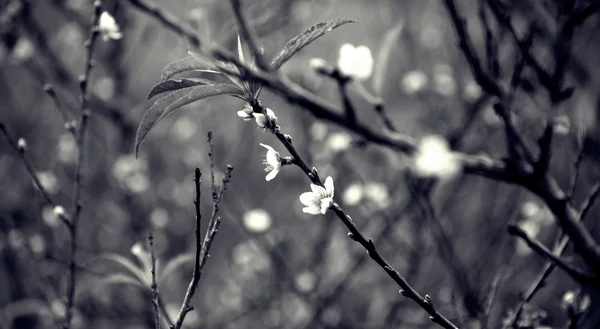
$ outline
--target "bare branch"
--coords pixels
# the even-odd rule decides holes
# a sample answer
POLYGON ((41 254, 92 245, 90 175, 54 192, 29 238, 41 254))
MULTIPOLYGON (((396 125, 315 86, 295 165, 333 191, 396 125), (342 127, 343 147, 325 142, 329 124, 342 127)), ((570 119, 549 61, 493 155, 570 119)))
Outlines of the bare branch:
MULTIPOLYGON (((201 223, 200 202, 200 192, 201 174, 200 169, 196 167, 195 174, 196 197, 194 202, 196 211, 196 230, 195 234, 196 240, 196 256, 193 275, 185 295, 180 311, 172 328, 177 329, 181 329, 186 316, 193 308, 191 301, 198 287, 198 284, 202 275, 203 269, 209 256, 209 251, 216 235, 220 224, 220 217, 218 217, 219 206, 226 188, 231 176, 232 167, 228 165, 225 175, 222 181, 221 187, 218 193, 213 195, 213 207, 207 230, 204 239, 201 241, 201 236, 200 227, 201 223)), ((212 186, 213 191, 217 191, 214 182, 213 154, 212 133, 208 133, 209 152, 212 186)))
POLYGON ((70 245, 70 260, 69 275, 67 287, 67 307, 64 328, 69 329, 73 313, 75 295, 76 279, 76 269, 77 229, 81 207, 80 203, 81 175, 81 171, 83 163, 85 147, 85 133, 90 112, 88 108, 89 94, 89 82, 93 65, 93 54, 94 48, 99 32, 98 28, 103 1, 97 0, 94 3, 94 11, 92 19, 92 27, 85 45, 87 51, 84 72, 80 79, 79 83, 81 95, 81 104, 80 113, 75 136, 77 148, 77 155, 75 165, 73 196, 72 197, 72 212, 70 218, 71 222, 70 229, 71 240, 70 245))
POLYGON ((598 278, 588 275, 582 270, 560 258, 561 257, 555 255, 538 241, 533 238, 529 237, 527 233, 516 224, 511 224, 508 228, 509 233, 523 239, 527 243, 529 247, 542 256, 552 261, 560 268, 570 275, 574 280, 580 283, 592 286, 598 286, 600 282, 598 278))
POLYGON ((152 279, 151 288, 152 301, 154 309, 155 317, 155 328, 160 329, 160 320, 159 305, 159 301, 158 303, 159 297, 158 286, 156 280, 156 257, 154 247, 154 237, 151 231, 148 236, 149 243, 150 247, 151 257, 151 275, 152 279))

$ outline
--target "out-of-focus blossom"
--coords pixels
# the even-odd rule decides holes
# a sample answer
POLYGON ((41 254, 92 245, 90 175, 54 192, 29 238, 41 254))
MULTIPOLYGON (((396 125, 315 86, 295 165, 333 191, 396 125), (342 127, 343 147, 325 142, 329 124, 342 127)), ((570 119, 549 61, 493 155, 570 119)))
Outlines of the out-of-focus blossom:
POLYGON ((333 203, 334 189, 333 180, 329 175, 326 179, 323 187, 314 184, 310 184, 312 192, 305 192, 300 195, 300 200, 305 206, 302 211, 309 214, 316 215, 320 213, 325 214, 326 212, 333 203))
POLYGON ((57 298, 52 301, 50 305, 52 312, 56 318, 61 318, 65 317, 67 308, 65 304, 62 300, 57 298))
POLYGON ((257 124, 260 128, 267 129, 273 128, 276 124, 277 122, 277 118, 274 113, 270 108, 266 108, 265 113, 266 111, 266 117, 264 114, 260 113, 253 113, 253 115, 257 124))
POLYGON ((389 206, 390 200, 389 191, 387 185, 380 182, 376 182, 372 181, 374 182, 369 182, 365 185, 364 189, 366 198, 373 202, 378 209, 383 209, 389 206))
POLYGON ((428 83, 428 78, 426 74, 422 71, 418 70, 413 70, 405 74, 401 80, 401 87, 404 92, 409 95, 413 94, 420 91, 426 87, 428 83))
POLYGON ((150 221, 153 227, 159 229, 164 228, 168 225, 169 221, 169 213, 166 209, 162 208, 157 208, 152 211, 152 212, 150 216, 150 221))
POLYGON ((366 45, 355 47, 351 44, 347 43, 340 47, 339 55, 337 64, 340 72, 344 75, 357 80, 366 80, 371 76, 373 69, 373 58, 370 50, 366 45))
POLYGON ((147 190, 150 185, 147 175, 147 163, 144 158, 136 159, 133 154, 124 154, 119 156, 113 165, 112 172, 117 181, 122 188, 133 193, 142 193, 147 190))
POLYGON ((196 133, 198 129, 198 126, 195 120, 194 120, 188 116, 183 116, 178 118, 173 125, 170 130, 171 135, 177 142, 184 143, 189 141, 196 133))
POLYGON ((528 201, 523 204, 521 208, 521 212, 522 216, 526 218, 530 218, 536 215, 541 209, 539 205, 535 202, 531 201, 528 201))
POLYGON ((77 147, 75 138, 72 134, 67 132, 62 134, 61 135, 56 146, 56 156, 62 163, 67 164, 72 164, 75 162, 77 153, 77 147))
POLYGON ((455 154, 451 151, 447 142, 444 138, 436 135, 430 135, 422 139, 414 156, 413 170, 417 176, 426 177, 434 177, 442 179, 451 178, 460 172, 462 168, 460 161, 455 154))
POLYGON ((326 142, 327 146, 331 152, 341 152, 347 150, 351 146, 352 138, 350 134, 343 132, 333 132, 329 137, 326 142))
POLYGON ((436 64, 433 69, 434 77, 433 76, 434 84, 434 89, 440 94, 444 96, 453 96, 456 92, 456 83, 452 74, 452 69, 449 65, 445 64, 436 64))
POLYGON ((101 15, 99 19, 99 23, 98 28, 101 35, 104 41, 121 39, 123 35, 122 34, 119 27, 116 22, 113 16, 111 16, 108 12, 104 11, 101 15))
POLYGON ((311 69, 317 72, 322 73, 326 73, 330 68, 331 70, 331 65, 325 60, 321 58, 311 58, 309 61, 309 65, 311 69))
POLYGON ((237 112, 237 115, 243 119, 245 121, 249 121, 253 119, 254 117, 253 115, 254 111, 252 107, 249 103, 245 103, 243 109, 237 112))
POLYGON ((17 63, 21 63, 26 62, 32 58, 35 52, 35 46, 32 41, 25 37, 21 37, 17 42, 14 47, 12 51, 12 57, 17 63))
POLYGON ((29 239, 29 246, 32 252, 35 254, 41 255, 41 254, 45 253, 46 249, 46 243, 43 237, 39 234, 33 234, 29 239))
POLYGON ((295 280, 295 284, 298 289, 299 290, 303 292, 309 292, 313 290, 316 284, 316 276, 313 272, 307 271, 305 271, 296 276, 295 280))
POLYGON ((54 213, 54 208, 48 205, 42 208, 42 215, 41 213, 42 220, 45 224, 51 227, 57 227, 61 225, 61 221, 59 217, 54 213))
POLYGON ((8 244, 12 249, 17 250, 21 249, 24 246, 25 242, 25 238, 23 232, 18 229, 14 228, 9 231, 7 236, 8 244))
POLYGON ((565 115, 561 115, 555 118, 554 119, 554 133, 558 135, 568 135, 570 132, 570 128, 571 126, 569 117, 565 115))
POLYGON ((253 209, 248 211, 244 214, 243 221, 244 225, 248 231, 255 233, 262 233, 268 230, 272 226, 272 221, 271 217, 267 211, 263 209, 257 208, 259 209, 253 209))
POLYGON ((469 81, 465 83, 464 90, 464 96, 466 100, 471 101, 472 101, 480 97, 482 93, 482 89, 481 88, 477 82, 473 80, 469 80, 469 81))
POLYGON ((101 99, 105 101, 109 101, 114 98, 116 86, 114 78, 108 76, 104 76, 99 78, 97 82, 94 85, 94 93, 101 99))
MULTIPOLYGON (((518 226, 531 238, 536 238, 541 230, 540 223, 536 220, 532 218, 522 221, 518 226)), ((518 255, 523 256, 528 255, 532 253, 532 249, 528 246, 526 242, 521 239, 516 239, 516 251, 518 255)))
POLYGON ((42 172, 37 172, 37 177, 40 182, 40 183, 44 190, 51 194, 58 192, 60 185, 57 177, 50 171, 40 171, 42 172))
POLYGON ((355 206, 360 203, 363 198, 364 193, 364 189, 361 183, 357 182, 354 182, 347 187, 342 196, 342 200, 346 206, 355 206))
POLYGON ((566 309, 575 303, 577 295, 574 291, 567 291, 563 296, 562 300, 561 305, 564 309, 566 309))
POLYGON ((265 166, 265 172, 267 172, 266 181, 270 181, 270 180, 274 179, 281 169, 282 165, 281 158, 278 152, 274 150, 271 146, 261 143, 260 145, 267 149, 267 154, 266 152, 265 160, 262 161, 265 166))
POLYGON ((326 124, 316 121, 318 122, 313 123, 310 128, 310 133, 314 141, 319 141, 323 139, 324 139, 327 134, 328 130, 328 128, 326 124))

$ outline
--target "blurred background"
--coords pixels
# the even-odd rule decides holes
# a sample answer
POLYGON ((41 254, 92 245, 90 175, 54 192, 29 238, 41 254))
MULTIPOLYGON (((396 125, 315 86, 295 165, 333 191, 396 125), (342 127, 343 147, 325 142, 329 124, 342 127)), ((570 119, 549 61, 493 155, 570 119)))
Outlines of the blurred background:
MULTIPOLYGON (((304 215, 298 196, 309 189, 309 181, 297 167, 285 167, 273 181, 265 182, 262 142, 287 155, 274 137, 235 115, 244 105, 239 99, 221 96, 194 103, 165 118, 150 133, 136 160, 132 152, 136 129, 148 104, 145 99, 167 63, 186 57, 186 42, 124 1, 105 1, 105 9, 113 14, 123 33, 123 39, 97 43, 91 83, 92 101, 82 182, 82 212, 78 236, 76 307, 72 328, 153 328, 147 267, 147 233, 153 231, 159 263, 159 285, 162 308, 172 320, 176 317, 192 273, 194 245, 194 167, 199 167, 208 178, 207 131, 213 130, 218 182, 228 163, 235 168, 221 210, 222 223, 184 327, 191 328, 435 328, 427 313, 398 293, 398 287, 347 235, 346 229, 331 213, 321 216, 304 215)), ((551 247, 557 235, 557 223, 542 201, 522 188, 474 176, 459 177, 439 185, 431 196, 437 217, 426 221, 404 178, 409 159, 382 147, 353 143, 359 139, 341 127, 316 120, 312 115, 265 90, 260 100, 275 112, 284 132, 290 134, 303 157, 323 177, 334 177, 336 199, 366 235, 373 238, 384 257, 422 294, 430 294, 440 312, 463 328, 499 328, 543 267, 544 260, 505 231, 508 221, 517 221, 530 234, 551 247)), ((297 84, 340 105, 336 84, 310 70, 309 59, 319 57, 335 65, 341 44, 367 45, 378 64, 384 38, 393 40, 381 91, 388 113, 400 131, 417 138, 432 134, 446 136, 455 148, 468 153, 486 153, 498 158, 506 155, 502 120, 493 112, 491 99, 482 93, 458 47, 455 33, 442 1, 344 0, 243 0, 245 10, 259 34, 268 57, 276 55, 286 41, 314 23, 343 17, 360 21, 334 30, 295 55, 281 70, 297 84)), ((65 128, 65 123, 78 118, 78 76, 84 71, 85 42, 91 25, 92 0, 1 0, 0 7, 0 118, 12 135, 27 140, 27 152, 42 183, 55 202, 69 210, 76 150, 74 137, 65 128), (43 90, 44 84, 53 85, 59 104, 43 90)), ((68 232, 38 191, 15 150, 2 135, 0 145, 0 328, 51 328, 60 326, 64 317, 69 240, 68 232)), ((513 100, 519 127, 533 143, 542 132, 545 118, 558 118, 562 124, 556 133, 551 170, 565 190, 573 182, 575 161, 581 145, 585 146, 574 202, 581 204, 599 177, 596 160, 598 152, 599 24, 597 14, 580 26, 571 41, 572 56, 563 85, 575 88, 571 98, 554 104, 532 70, 526 66, 513 100)), ((237 32, 228 0, 156 0, 159 5, 196 28, 201 38, 235 50, 237 32)), ((505 2, 518 33, 522 37, 534 21, 538 26, 531 50, 544 68, 554 64, 553 32, 561 18, 561 1, 505 2)), ((562 328, 569 324, 563 297, 582 288, 558 269, 521 315, 520 328, 562 328)), ((510 36, 488 9, 486 15, 497 38, 498 77, 508 84, 521 55, 510 36)), ((480 56, 487 52, 479 0, 458 1, 480 56)), ((378 130, 382 125, 377 115, 358 93, 350 91, 360 120, 378 130)), ((592 210, 585 224, 600 239, 597 208, 592 210)), ((206 219, 210 216, 210 186, 205 178, 202 209, 206 219)), ((597 292, 583 289, 591 298, 591 313, 598 313, 597 292)), ((371 81, 364 81, 365 89, 373 91, 371 81)), ((572 1, 578 6, 588 5, 587 1, 572 1)), ((578 258, 569 248, 568 257, 578 258)))

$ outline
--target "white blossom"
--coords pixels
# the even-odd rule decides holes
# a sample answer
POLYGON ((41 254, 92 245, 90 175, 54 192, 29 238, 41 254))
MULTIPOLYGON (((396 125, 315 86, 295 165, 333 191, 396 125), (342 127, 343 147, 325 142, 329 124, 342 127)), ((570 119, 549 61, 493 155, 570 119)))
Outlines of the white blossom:
POLYGON ((104 41, 113 40, 117 40, 122 38, 122 34, 119 27, 116 22, 113 16, 111 16, 108 12, 104 11, 101 15, 99 19, 98 29, 101 34, 104 41))
POLYGON ((253 115, 257 124, 260 128, 266 129, 270 127, 271 125, 275 125, 277 121, 277 118, 274 113, 270 108, 266 108, 265 113, 266 111, 266 117, 264 114, 260 113, 253 113, 253 115))
POLYGON ((66 211, 64 207, 60 205, 58 205, 54 207, 53 211, 55 216, 60 218, 64 216, 65 216, 66 211))
POLYGON ((25 139, 23 138, 19 138, 18 140, 17 147, 20 152, 24 152, 25 151, 27 147, 27 143, 25 139))
POLYGON ((254 118, 253 114, 254 112, 250 104, 249 103, 245 103, 244 107, 245 108, 237 112, 237 115, 243 119, 245 121, 249 121, 253 119, 254 118))
POLYGON ((416 175, 424 177, 450 178, 458 174, 461 169, 460 161, 454 153, 449 148, 447 141, 442 137, 435 135, 425 137, 421 140, 414 158, 413 168, 416 175))
POLYGON ((267 149, 267 153, 263 162, 265 165, 265 172, 267 172, 266 181, 270 181, 270 180, 274 179, 281 169, 282 165, 281 158, 278 152, 274 150, 271 146, 261 143, 260 145, 267 149))
POLYGON ((309 65, 313 70, 318 71, 324 70, 331 66, 329 64, 326 60, 325 60, 321 58, 311 58, 309 62, 309 65))
POLYGON ((330 176, 325 179, 324 187, 313 184, 310 185, 312 192, 305 192, 300 195, 300 200, 305 206, 302 211, 305 213, 316 215, 320 213, 325 214, 326 212, 333 203, 334 189, 333 180, 330 176))
POLYGON ((339 52, 339 56, 337 65, 340 72, 344 75, 357 80, 365 80, 369 78, 373 71, 373 58, 370 50, 366 45, 355 47, 351 44, 345 43, 347 44, 342 45, 339 52))

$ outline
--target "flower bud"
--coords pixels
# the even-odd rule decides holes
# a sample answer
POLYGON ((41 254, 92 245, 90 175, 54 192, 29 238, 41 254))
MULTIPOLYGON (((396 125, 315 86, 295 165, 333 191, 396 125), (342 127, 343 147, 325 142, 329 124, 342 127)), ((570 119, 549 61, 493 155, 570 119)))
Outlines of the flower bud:
POLYGON ((22 153, 25 152, 25 151, 27 147, 27 143, 25 139, 23 138, 19 138, 17 145, 18 150, 22 153))

